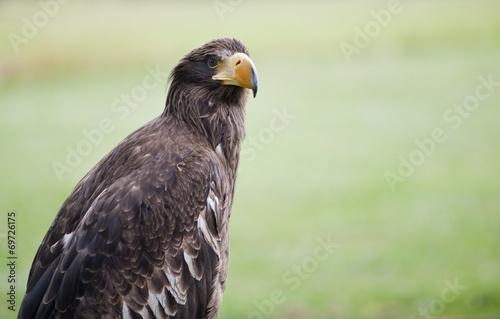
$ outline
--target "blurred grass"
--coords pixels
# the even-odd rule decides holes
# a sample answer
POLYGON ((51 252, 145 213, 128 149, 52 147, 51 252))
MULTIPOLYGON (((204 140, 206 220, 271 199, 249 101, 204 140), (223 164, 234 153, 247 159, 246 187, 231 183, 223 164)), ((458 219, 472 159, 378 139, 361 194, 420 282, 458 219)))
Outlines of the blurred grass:
MULTIPOLYGON (((140 84, 148 66, 168 71, 186 52, 218 36, 240 37, 248 46, 259 71, 259 95, 247 104, 247 137, 259 140, 261 146, 254 158, 242 157, 231 223, 231 267, 219 318, 409 318, 421 307, 428 307, 440 299, 446 280, 468 286, 453 302, 446 303, 442 312, 431 315, 446 317, 500 317, 499 177, 500 91, 496 91, 454 131, 443 119, 444 112, 474 93, 480 75, 500 81, 500 3, 496 1, 427 1, 401 2, 404 9, 348 64, 338 46, 343 40, 352 44, 355 27, 363 28, 372 18, 369 11, 385 9, 388 2, 240 2, 220 20, 211 1, 186 2, 75 1, 60 7, 59 13, 15 54, 6 34, 22 30, 22 17, 30 18, 41 9, 36 2, 4 1, 0 3, 0 96, 1 164, 0 202, 2 211, 17 211, 17 301, 20 305, 32 259, 40 242, 64 199, 82 176, 127 134, 159 114, 163 109, 165 90, 162 84, 123 119, 110 109, 113 101, 140 84), (416 148, 414 140, 429 138, 434 128, 442 128, 449 138, 392 193, 384 178, 385 171, 397 172, 400 155, 407 157, 416 148), (81 131, 95 129, 103 118, 111 119, 116 128, 70 173, 59 182, 52 168, 53 161, 65 162, 66 146, 74 147, 85 138, 81 131), (296 290, 281 277, 313 257, 317 238, 329 237, 340 246, 303 279, 296 290), (295 117, 267 143, 259 139, 276 113, 285 109, 295 117), (276 289, 283 292, 284 302, 272 306, 272 311, 263 307, 276 289)), ((14 318, 1 297, 0 314, 1 318, 14 318)), ((0 267, 1 282, 6 282, 7 267, 0 267)), ((2 235, 2 256, 6 256, 5 239, 2 235)))

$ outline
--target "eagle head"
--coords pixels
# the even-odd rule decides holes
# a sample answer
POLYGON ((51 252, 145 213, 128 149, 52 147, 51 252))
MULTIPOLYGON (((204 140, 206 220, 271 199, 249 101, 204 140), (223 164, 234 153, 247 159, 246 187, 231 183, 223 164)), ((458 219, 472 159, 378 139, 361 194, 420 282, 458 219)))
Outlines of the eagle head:
POLYGON ((257 91, 258 84, 256 67, 250 58, 246 46, 239 39, 222 38, 213 40, 200 47, 193 50, 189 53, 175 66, 170 75, 170 87, 167 99, 167 108, 185 108, 196 104, 199 109, 200 115, 209 111, 209 105, 245 106, 247 89, 251 89, 255 98, 257 91))

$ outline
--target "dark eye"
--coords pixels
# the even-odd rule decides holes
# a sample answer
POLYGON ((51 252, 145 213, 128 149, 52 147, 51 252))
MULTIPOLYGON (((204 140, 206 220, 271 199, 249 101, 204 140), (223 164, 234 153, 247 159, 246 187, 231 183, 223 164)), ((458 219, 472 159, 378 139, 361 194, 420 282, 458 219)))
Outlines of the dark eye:
POLYGON ((207 65, 211 68, 216 68, 218 65, 218 60, 217 60, 213 58, 209 58, 207 62, 207 65))

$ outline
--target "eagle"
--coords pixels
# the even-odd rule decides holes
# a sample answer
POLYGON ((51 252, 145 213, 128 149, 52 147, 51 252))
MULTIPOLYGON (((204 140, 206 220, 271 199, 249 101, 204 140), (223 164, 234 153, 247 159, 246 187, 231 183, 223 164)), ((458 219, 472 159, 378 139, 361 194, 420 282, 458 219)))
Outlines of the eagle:
POLYGON ((250 89, 256 96, 258 84, 256 67, 250 58, 246 46, 238 39, 223 38, 213 40, 185 55, 171 71, 165 107, 162 114, 129 135, 90 170, 76 186, 62 205, 39 247, 31 267, 25 295, 17 318, 216 318, 222 299, 228 273, 229 247, 228 229, 242 142, 245 135, 245 106, 250 89))

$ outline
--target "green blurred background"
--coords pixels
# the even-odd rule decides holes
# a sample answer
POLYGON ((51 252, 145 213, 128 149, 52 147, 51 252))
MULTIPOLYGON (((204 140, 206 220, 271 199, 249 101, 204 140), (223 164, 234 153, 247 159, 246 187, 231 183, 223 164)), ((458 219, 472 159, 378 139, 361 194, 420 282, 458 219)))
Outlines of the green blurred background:
POLYGON ((185 53, 212 39, 225 36, 240 38, 246 43, 259 72, 259 95, 247 104, 247 130, 231 223, 231 257, 229 277, 219 318, 493 318, 500 315, 500 1, 267 1, 225 0, 187 2, 175 1, 0 1, 0 174, 0 200, 2 215, 0 276, 0 318, 14 318, 15 314, 7 309, 7 212, 16 211, 16 310, 22 299, 30 266, 39 244, 59 208, 79 179, 124 137, 163 111, 166 80, 137 97, 149 69, 159 69, 165 75, 185 53), (91 145, 84 132, 95 132, 104 119, 113 126, 91 145), (118 113, 113 107, 115 101, 135 92, 135 105, 118 113), (80 156, 68 165, 67 155, 80 147, 80 156), (67 165, 67 172, 55 174, 55 162, 67 165), (319 241, 336 243, 327 254, 319 241), (430 142, 436 129, 442 136, 430 142), (350 46, 350 56, 342 50, 350 46))

